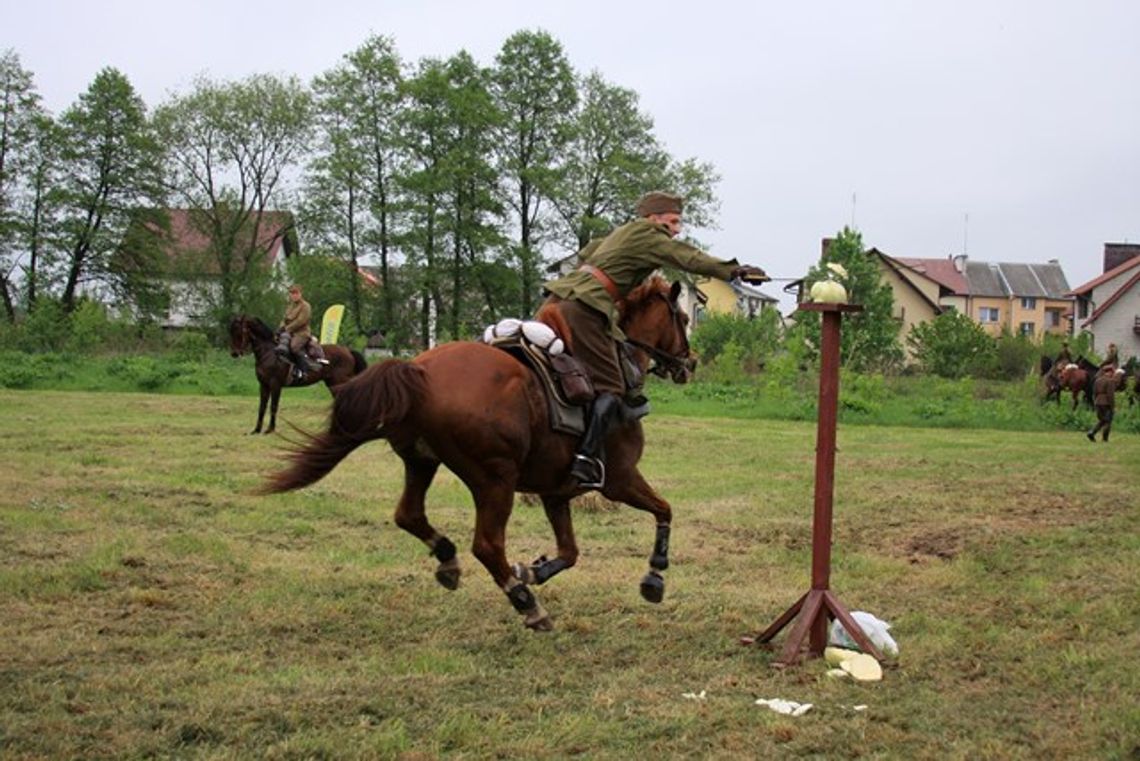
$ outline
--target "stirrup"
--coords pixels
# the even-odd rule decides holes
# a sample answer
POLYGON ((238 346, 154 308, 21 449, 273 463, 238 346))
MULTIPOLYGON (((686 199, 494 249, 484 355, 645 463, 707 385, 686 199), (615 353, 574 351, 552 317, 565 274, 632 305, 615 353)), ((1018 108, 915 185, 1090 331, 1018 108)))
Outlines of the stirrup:
POLYGON ((578 486, 584 488, 599 489, 604 486, 605 478, 605 464, 599 459, 580 454, 575 454, 575 458, 571 468, 571 477, 578 482, 578 486))

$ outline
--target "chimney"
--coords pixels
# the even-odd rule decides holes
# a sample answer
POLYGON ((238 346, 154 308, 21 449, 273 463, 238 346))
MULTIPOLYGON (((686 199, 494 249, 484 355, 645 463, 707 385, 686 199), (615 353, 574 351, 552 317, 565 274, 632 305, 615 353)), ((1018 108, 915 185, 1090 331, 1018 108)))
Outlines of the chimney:
POLYGON ((1140 244, 1124 243, 1104 243, 1103 272, 1107 272, 1128 261, 1140 255, 1140 244))
POLYGON ((821 240, 821 258, 826 258, 829 248, 834 239, 826 237, 821 240))
POLYGON ((964 273, 966 267, 967 255, 965 254, 951 256, 955 270, 960 273, 964 273))

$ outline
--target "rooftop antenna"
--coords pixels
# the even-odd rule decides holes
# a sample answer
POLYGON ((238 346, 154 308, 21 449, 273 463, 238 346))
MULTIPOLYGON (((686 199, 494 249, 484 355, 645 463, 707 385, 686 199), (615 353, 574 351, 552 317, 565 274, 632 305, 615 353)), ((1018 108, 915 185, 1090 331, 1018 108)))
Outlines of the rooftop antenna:
POLYGON ((963 254, 968 256, 968 229, 969 217, 968 213, 964 213, 963 250, 963 254))

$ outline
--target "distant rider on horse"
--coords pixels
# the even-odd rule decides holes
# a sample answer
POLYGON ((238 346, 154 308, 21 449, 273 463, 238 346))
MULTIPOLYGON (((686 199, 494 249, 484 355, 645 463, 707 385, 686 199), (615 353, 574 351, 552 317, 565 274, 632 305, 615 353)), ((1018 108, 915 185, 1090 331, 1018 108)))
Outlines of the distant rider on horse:
POLYGON ((310 323, 312 311, 309 303, 303 298, 301 285, 295 283, 289 287, 289 303, 279 327, 279 341, 276 353, 288 360, 291 352, 296 361, 298 376, 318 369, 328 363, 318 342, 314 341, 310 329, 310 323))
POLYGON ((675 239, 682 229, 682 197, 666 193, 652 191, 641 198, 635 209, 637 218, 619 227, 603 238, 593 240, 579 252, 580 268, 544 285, 549 296, 542 309, 556 308, 569 328, 573 355, 585 365, 598 392, 570 474, 580 487, 600 488, 604 485, 603 444, 612 425, 645 415, 645 399, 641 395, 642 381, 624 343, 626 338, 619 326, 624 298, 662 266, 725 280, 740 279, 758 284, 769 279, 762 269, 715 258, 686 243, 675 239))

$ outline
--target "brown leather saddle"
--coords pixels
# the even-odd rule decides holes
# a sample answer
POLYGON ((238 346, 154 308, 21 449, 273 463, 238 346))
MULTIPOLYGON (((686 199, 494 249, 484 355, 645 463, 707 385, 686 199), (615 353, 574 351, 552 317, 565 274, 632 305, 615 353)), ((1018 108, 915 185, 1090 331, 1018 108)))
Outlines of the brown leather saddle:
POLYGON ((530 343, 519 335, 495 339, 490 345, 505 351, 527 366, 537 375, 547 398, 552 430, 579 436, 584 433, 586 425, 586 412, 596 393, 588 374, 580 361, 566 353, 551 355, 545 350, 530 343))

